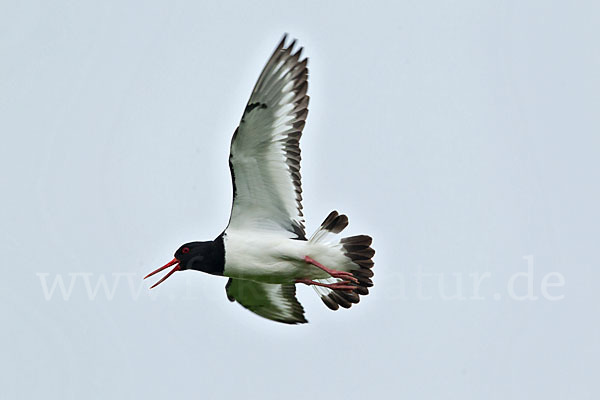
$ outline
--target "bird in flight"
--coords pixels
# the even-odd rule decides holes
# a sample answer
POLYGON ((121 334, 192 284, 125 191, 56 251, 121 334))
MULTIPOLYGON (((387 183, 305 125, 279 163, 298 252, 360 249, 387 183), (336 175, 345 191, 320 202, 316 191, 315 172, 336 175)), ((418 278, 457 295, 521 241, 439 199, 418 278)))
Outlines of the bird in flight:
POLYGON ((231 142, 229 161, 233 187, 233 203, 228 226, 215 240, 185 243, 175 252, 173 260, 147 275, 145 279, 172 266, 172 270, 150 288, 155 287, 177 271, 194 270, 229 278, 225 288, 228 299, 265 318, 288 324, 306 323, 303 307, 296 297, 296 284, 305 284, 313 287, 326 306, 333 310, 349 308, 367 294, 372 284, 374 251, 371 247, 372 239, 365 235, 351 236, 340 239, 336 237, 348 224, 348 218, 336 211, 331 212, 312 236, 306 237, 302 207, 299 142, 308 112, 307 80, 308 76, 307 58, 301 59, 302 47, 295 50, 295 40, 286 46, 285 34, 259 76, 231 142))

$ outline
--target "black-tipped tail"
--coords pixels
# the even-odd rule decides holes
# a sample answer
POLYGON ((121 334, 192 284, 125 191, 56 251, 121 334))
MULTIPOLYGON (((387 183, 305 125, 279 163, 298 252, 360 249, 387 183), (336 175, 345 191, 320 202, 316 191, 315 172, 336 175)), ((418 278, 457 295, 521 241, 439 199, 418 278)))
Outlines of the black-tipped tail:
MULTIPOLYGON (((372 270, 374 263, 372 259, 375 253, 374 249, 370 247, 372 243, 372 238, 366 235, 359 235, 343 238, 336 244, 347 259, 347 263, 344 270, 351 272, 358 283, 353 283, 357 288, 351 291, 347 290, 333 290, 329 288, 315 287, 315 289, 320 296, 325 305, 332 310, 338 310, 340 306, 344 308, 349 308, 360 301, 360 296, 364 296, 369 294, 369 287, 373 286, 372 278, 374 274, 372 270)), ((310 241, 327 241, 327 237, 341 232, 348 224, 348 219, 345 215, 340 214, 336 211, 332 211, 311 238, 310 241)), ((317 280, 324 283, 339 283, 341 279, 330 278, 317 280)))
POLYGON ((372 269, 374 265, 372 258, 375 253, 375 249, 371 248, 372 238, 365 235, 359 235, 345 238, 340 241, 345 254, 358 268, 351 271, 353 275, 358 281, 355 291, 339 290, 332 290, 329 294, 321 296, 322 300, 327 307, 333 310, 337 310, 340 306, 344 308, 349 308, 360 301, 360 296, 365 296, 369 294, 369 287, 373 287, 373 282, 371 278, 374 276, 372 269))
POLYGON ((360 268, 352 271, 353 275, 359 282, 356 292, 362 295, 366 295, 369 293, 368 288, 373 286, 372 278, 374 274, 372 270, 374 263, 372 259, 375 253, 374 249, 369 246, 372 244, 372 237, 365 235, 359 235, 345 238, 340 241, 347 257, 360 268))

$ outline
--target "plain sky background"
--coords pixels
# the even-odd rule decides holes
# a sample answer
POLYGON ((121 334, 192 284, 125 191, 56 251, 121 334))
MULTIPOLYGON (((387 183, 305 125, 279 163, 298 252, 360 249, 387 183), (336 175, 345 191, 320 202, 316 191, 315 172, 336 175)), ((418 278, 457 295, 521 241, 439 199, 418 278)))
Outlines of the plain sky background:
POLYGON ((405 399, 597 399, 600 351, 599 260, 600 5, 596 2, 520 1, 371 2, 359 5, 347 2, 45 1, 3 0, 0 5, 0 255, 3 265, 0 283, 0 397, 29 399, 184 398, 347 399, 391 397, 405 399), (332 208, 348 214, 351 223, 345 234, 371 234, 376 248, 375 285, 370 295, 350 310, 329 311, 308 286, 298 290, 310 324, 289 327, 263 319, 226 300, 225 279, 192 272, 178 273, 151 293, 143 275, 170 260, 177 247, 186 241, 214 239, 227 224, 232 192, 227 161, 229 142, 258 74, 284 32, 298 39, 310 61, 310 111, 302 143, 306 230, 312 232, 332 208), (43 291, 62 278, 70 294, 43 291), (541 287, 545 275, 554 285, 544 297, 541 287), (104 278, 110 293, 93 288, 104 278), (482 278, 476 294, 472 280, 482 278))

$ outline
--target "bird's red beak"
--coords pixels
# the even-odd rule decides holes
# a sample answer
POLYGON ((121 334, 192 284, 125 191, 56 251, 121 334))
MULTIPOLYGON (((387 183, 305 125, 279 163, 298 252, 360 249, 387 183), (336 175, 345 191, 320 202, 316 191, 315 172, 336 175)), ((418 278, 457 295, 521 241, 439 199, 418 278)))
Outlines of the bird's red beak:
POLYGON ((163 266, 150 273, 143 278, 145 279, 171 266, 175 265, 173 269, 170 271, 161 279, 156 283, 149 288, 151 289, 155 287, 164 281, 169 277, 175 272, 179 270, 180 270, 179 260, 175 258, 163 266))

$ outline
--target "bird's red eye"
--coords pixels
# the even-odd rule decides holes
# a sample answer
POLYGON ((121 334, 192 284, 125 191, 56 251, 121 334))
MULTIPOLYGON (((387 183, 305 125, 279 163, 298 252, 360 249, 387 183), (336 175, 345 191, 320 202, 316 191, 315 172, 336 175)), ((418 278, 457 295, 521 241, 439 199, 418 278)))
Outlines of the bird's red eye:
POLYGON ((184 253, 184 254, 189 252, 189 248, 185 247, 182 249, 182 253, 184 253))

